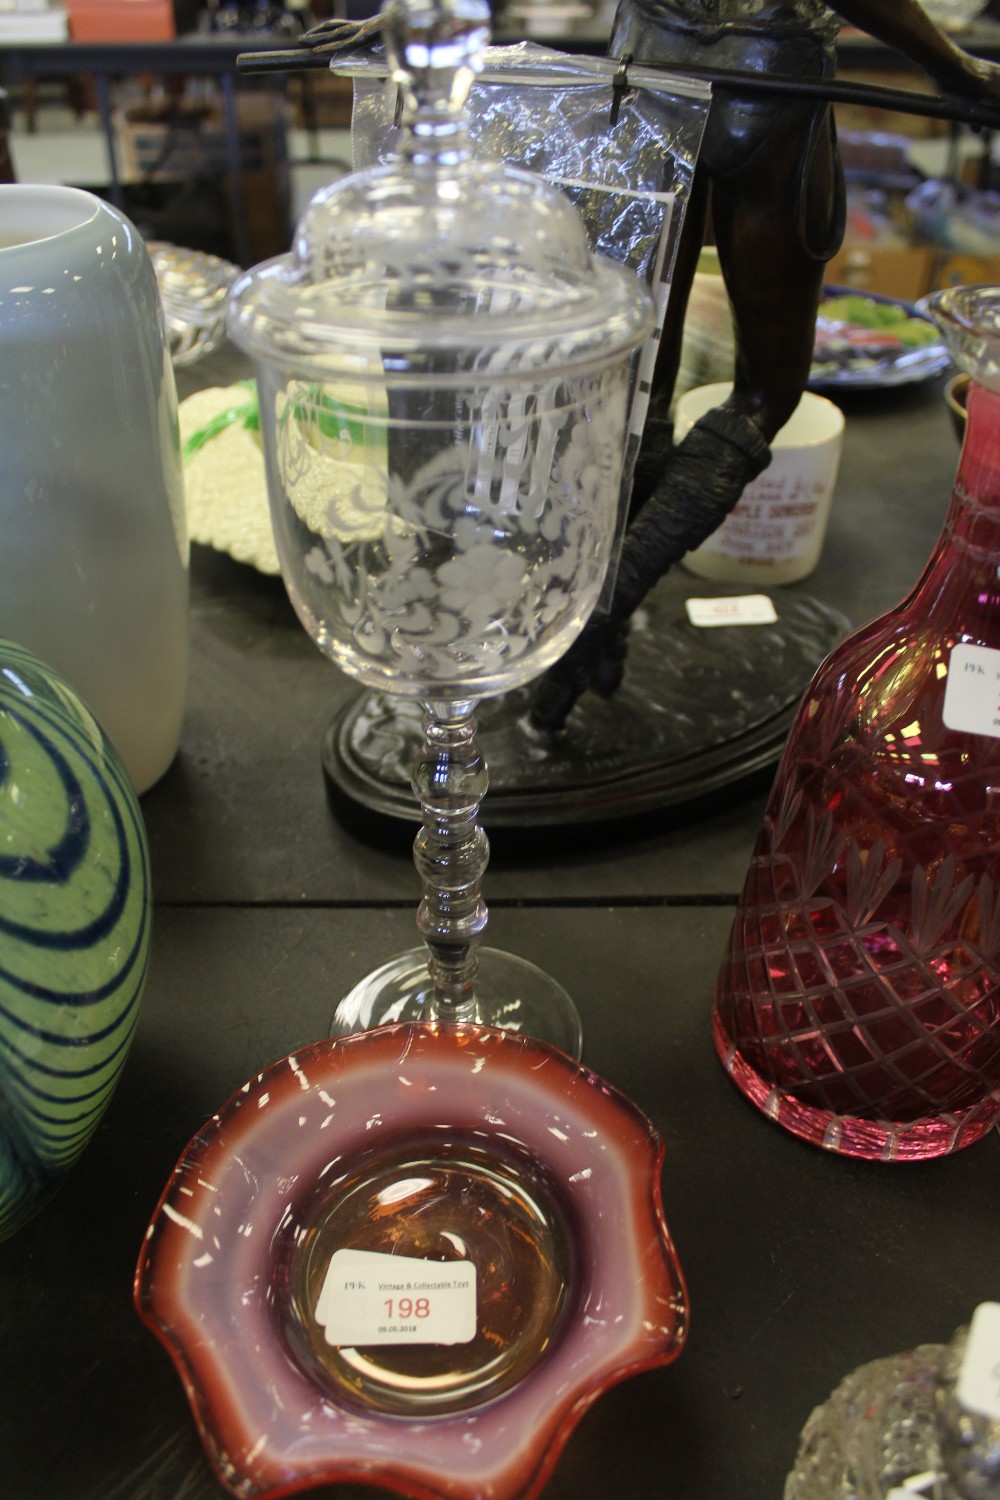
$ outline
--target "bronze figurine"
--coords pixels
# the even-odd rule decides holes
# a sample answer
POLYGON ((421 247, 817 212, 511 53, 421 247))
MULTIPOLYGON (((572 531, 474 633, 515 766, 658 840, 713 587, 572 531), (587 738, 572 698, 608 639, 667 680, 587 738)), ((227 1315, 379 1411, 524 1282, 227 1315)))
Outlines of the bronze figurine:
MULTIPOLYGON (((668 315, 656 367, 651 405, 636 471, 633 504, 609 612, 594 618, 569 652, 541 681, 532 703, 532 720, 541 729, 559 729, 579 696, 588 688, 610 697, 622 680, 630 617, 651 588, 670 567, 718 528, 749 482, 770 463, 770 442, 795 410, 808 381, 826 264, 840 246, 844 225, 844 190, 831 106, 826 100, 742 92, 737 84, 715 87, 675 266, 668 315), (677 448, 672 446, 669 413, 679 362, 685 310, 709 215, 733 314, 736 349, 733 395, 701 419, 677 448)), ((833 76, 838 16, 820 0, 621 0, 610 43, 611 55, 645 63, 822 79, 833 76)), ((1000 68, 964 52, 932 22, 916 0, 835 0, 839 15, 918 63, 945 94, 1000 104, 1000 68)))

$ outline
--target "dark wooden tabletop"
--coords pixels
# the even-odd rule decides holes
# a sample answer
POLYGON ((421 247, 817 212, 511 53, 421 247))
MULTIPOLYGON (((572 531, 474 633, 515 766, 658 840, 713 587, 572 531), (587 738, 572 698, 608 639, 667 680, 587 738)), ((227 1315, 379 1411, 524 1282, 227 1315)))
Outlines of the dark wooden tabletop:
MULTIPOLYGON (((190 693, 181 749, 173 768, 142 800, 152 853, 155 896, 152 961, 136 1043, 101 1129, 57 1198, 0 1252, 0 1492, 12 1500, 222 1500, 173 1367, 132 1310, 131 1280, 148 1218, 180 1152, 202 1122, 262 1066, 325 1034, 336 1000, 375 964, 415 942, 416 877, 404 843, 360 838, 331 813, 320 767, 320 738, 333 710, 355 691, 315 649, 295 619, 280 581, 196 546, 192 556, 190 693)), ((922 1165, 876 1166, 832 1158, 787 1136, 745 1104, 716 1063, 709 1038, 710 993, 766 792, 759 778, 704 805, 679 808, 582 844, 556 829, 496 851, 487 878, 491 942, 539 962, 572 992, 584 1020, 584 1059, 645 1109, 666 1140, 663 1200, 691 1293, 691 1337, 677 1362, 608 1391, 577 1427, 546 1488, 549 1500, 779 1500, 806 1416, 859 1363, 950 1335, 980 1301, 998 1297, 998 1134, 952 1158, 922 1165)), ((861 622, 899 598, 916 578, 942 522, 958 453, 937 379, 923 385, 843 397, 848 419, 843 463, 822 565, 803 588, 861 622)), ((181 389, 229 379, 232 357, 222 354, 193 369, 181 389)), ((373 1492, 344 1487, 344 1500, 373 1492)))

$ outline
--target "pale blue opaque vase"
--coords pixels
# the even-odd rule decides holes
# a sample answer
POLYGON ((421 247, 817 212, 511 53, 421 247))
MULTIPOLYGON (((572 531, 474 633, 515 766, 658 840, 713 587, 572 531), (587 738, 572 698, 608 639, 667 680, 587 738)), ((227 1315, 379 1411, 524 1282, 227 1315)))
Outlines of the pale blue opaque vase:
POLYGON ((57 671, 85 700, 117 748, 137 792, 143 792, 164 773, 178 749, 186 688, 188 624, 188 555, 174 381, 155 276, 147 249, 133 225, 112 207, 78 188, 13 184, 0 186, 0 619, 0 635, 21 643, 57 671))

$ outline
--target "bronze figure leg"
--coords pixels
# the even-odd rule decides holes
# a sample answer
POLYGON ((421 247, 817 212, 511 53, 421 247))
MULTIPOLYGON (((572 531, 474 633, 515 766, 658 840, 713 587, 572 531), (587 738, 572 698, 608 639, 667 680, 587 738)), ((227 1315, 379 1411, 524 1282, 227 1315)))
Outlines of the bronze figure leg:
POLYGON ((732 405, 751 417, 769 443, 795 410, 808 381, 826 262, 838 246, 841 230, 839 174, 830 126, 822 116, 812 130, 809 116, 793 110, 781 128, 734 173, 715 177, 711 204, 720 261, 733 309, 737 350, 732 405))
POLYGON ((813 105, 775 109, 774 126, 732 171, 716 171, 711 178, 711 207, 720 262, 733 308, 736 349, 733 395, 700 420, 677 448, 670 448, 667 412, 678 367, 683 317, 707 208, 706 172, 696 172, 691 209, 679 249, 670 313, 657 366, 654 402, 637 468, 636 504, 624 541, 610 613, 594 619, 573 647, 537 686, 531 715, 538 728, 560 728, 579 695, 589 687, 606 697, 618 688, 624 671, 629 619, 647 593, 671 566, 715 531, 736 504, 745 487, 770 462, 770 441, 794 412, 808 381, 825 266, 839 239, 842 202, 832 129, 828 116, 813 105))

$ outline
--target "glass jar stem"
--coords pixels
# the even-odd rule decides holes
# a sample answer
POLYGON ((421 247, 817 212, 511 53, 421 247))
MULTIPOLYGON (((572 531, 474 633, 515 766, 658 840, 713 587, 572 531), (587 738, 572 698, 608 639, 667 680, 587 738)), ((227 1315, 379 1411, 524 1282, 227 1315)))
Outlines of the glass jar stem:
POLYGON ((422 810, 422 826, 413 843, 414 862, 424 891, 417 913, 417 927, 427 947, 437 1013, 442 1019, 460 1020, 473 1014, 475 981, 478 967, 476 949, 487 923, 487 909, 480 891, 489 856, 488 838, 478 822, 480 804, 488 786, 487 768, 476 743, 475 700, 426 703, 423 722, 424 746, 415 767, 411 783, 422 810))

